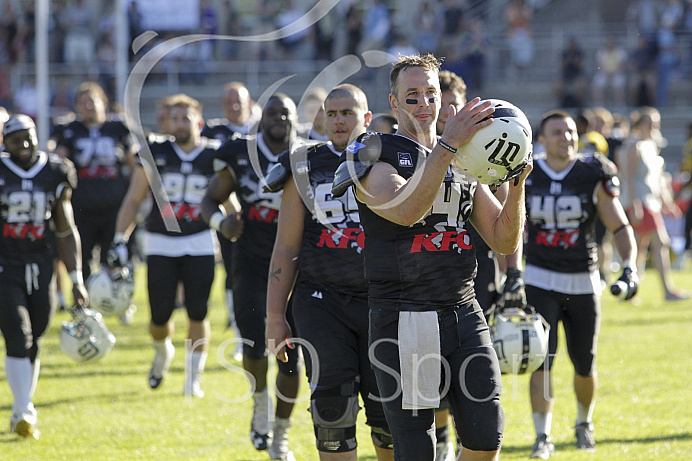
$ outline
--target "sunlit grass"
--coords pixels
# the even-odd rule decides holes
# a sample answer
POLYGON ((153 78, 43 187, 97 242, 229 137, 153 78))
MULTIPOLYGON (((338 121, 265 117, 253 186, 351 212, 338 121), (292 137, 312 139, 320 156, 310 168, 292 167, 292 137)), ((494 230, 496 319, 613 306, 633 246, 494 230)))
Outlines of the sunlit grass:
MULTIPOLYGON (((149 317, 144 281, 145 265, 137 270, 138 285, 135 300, 139 310, 132 325, 123 327, 115 317, 106 320, 118 341, 113 351, 101 363, 82 365, 73 362, 59 349, 59 325, 69 315, 58 312, 43 342, 41 378, 35 398, 42 435, 39 441, 21 440, 8 432, 12 398, 4 376, 4 361, 0 362, 0 460, 132 460, 136 459, 159 460, 176 459, 207 460, 268 460, 267 454, 255 451, 248 438, 252 403, 244 399, 249 388, 238 362, 231 359, 232 348, 219 346, 232 335, 225 330, 226 314, 223 298, 223 269, 218 270, 210 306, 212 342, 203 383, 205 399, 183 398, 185 319, 183 311, 174 313, 176 356, 170 373, 159 390, 149 390, 146 377, 154 354, 147 328, 149 317)), ((561 460, 686 460, 692 452, 692 357, 692 318, 692 302, 664 303, 659 281, 652 272, 647 274, 640 293, 640 305, 619 302, 607 294, 603 299, 603 316, 598 355, 599 389, 595 416, 597 452, 586 454, 575 451, 573 428, 576 411, 572 389, 572 371, 563 343, 555 365, 556 405, 552 433, 561 460)), ((507 419, 502 459, 527 459, 534 437, 528 397, 528 377, 505 377, 503 403, 507 419)), ((318 460, 307 401, 297 403, 289 441, 298 460, 318 460)), ((376 460, 362 413, 359 426, 359 460, 376 460)), ((692 284, 692 270, 674 273, 678 286, 689 289, 692 284)))

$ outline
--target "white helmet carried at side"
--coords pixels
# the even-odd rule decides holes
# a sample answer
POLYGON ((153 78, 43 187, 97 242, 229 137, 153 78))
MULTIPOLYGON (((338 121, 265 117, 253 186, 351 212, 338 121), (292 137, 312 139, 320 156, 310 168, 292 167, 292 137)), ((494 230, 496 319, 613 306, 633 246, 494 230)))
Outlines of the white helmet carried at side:
MULTIPOLYGON (((477 132, 469 142, 458 149, 455 155, 455 163, 461 168, 476 178, 481 183, 496 188, 503 183, 520 175, 526 165, 532 162, 532 153, 533 149, 531 125, 524 113, 517 107, 506 101, 495 99, 489 99, 496 111, 491 115, 493 123, 477 132)), ((486 102, 482 100, 479 104, 486 102)))
POLYGON ((548 350, 548 339, 550 327, 542 316, 536 313, 533 307, 529 306, 525 309, 510 308, 497 313, 491 326, 491 334, 493 341, 493 345, 499 360, 501 372, 505 374, 518 374, 531 373, 539 368, 544 361, 548 350))
POLYGON ((111 268, 104 266, 97 272, 91 275, 88 279, 86 285, 89 296, 89 301, 91 307, 105 316, 121 315, 129 308, 134 290, 134 282, 132 266, 127 266, 111 268))
POLYGON ((63 322, 61 327, 60 344, 63 351, 70 357, 76 361, 81 362, 94 362, 99 360, 108 354, 113 347, 116 341, 115 337, 107 328, 100 313, 88 308, 81 310, 76 308, 71 310, 73 317, 73 322, 63 322))

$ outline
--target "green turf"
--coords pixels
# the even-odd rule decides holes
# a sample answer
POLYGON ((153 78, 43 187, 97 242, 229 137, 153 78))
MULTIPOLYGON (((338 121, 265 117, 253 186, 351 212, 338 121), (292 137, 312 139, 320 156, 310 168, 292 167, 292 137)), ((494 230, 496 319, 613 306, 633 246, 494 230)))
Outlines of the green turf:
MULTIPOLYGON (((147 330, 148 306, 143 281, 144 265, 137 270, 138 286, 135 301, 140 308, 131 327, 122 326, 115 317, 106 320, 118 340, 113 352, 98 364, 77 365, 59 350, 59 324, 69 316, 58 312, 43 343, 41 378, 35 398, 42 435, 39 441, 21 440, 8 432, 12 398, 4 376, 4 361, 0 361, 0 460, 176 460, 268 460, 268 455, 253 450, 248 437, 252 403, 246 399, 248 384, 237 363, 230 358, 231 347, 219 347, 232 336, 224 329, 226 315, 223 300, 223 270, 218 270, 210 306, 212 344, 203 383, 206 398, 194 400, 182 397, 186 325, 183 311, 175 312, 177 354, 170 373, 159 390, 149 390, 146 378, 153 355, 147 330)), ((618 302, 609 295, 605 296, 598 362, 599 378, 598 400, 595 415, 597 453, 578 453, 574 447, 573 427, 576 411, 571 385, 572 372, 562 343, 555 367, 556 406, 552 433, 559 455, 556 460, 692 460, 692 319, 692 302, 663 303, 659 279, 648 271, 642 285, 639 305, 618 302)), ((534 437, 528 400, 527 377, 505 377, 503 401, 507 422, 501 459, 527 459, 534 437)), ((290 436, 291 446, 299 461, 318 460, 306 400, 297 404, 290 436)), ((361 411, 358 436, 360 460, 376 460, 361 411)), ((673 274, 679 287, 691 289, 692 270, 673 274)))

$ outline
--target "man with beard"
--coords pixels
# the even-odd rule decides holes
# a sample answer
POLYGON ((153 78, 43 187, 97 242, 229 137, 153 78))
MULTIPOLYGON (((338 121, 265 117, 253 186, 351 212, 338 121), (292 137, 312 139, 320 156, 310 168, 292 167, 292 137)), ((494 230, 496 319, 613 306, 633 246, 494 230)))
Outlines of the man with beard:
POLYGON ((27 115, 15 115, 5 123, 2 131, 6 152, 0 155, 0 223, 2 230, 0 237, 0 285, 2 292, 0 299, 0 330, 5 340, 6 352, 5 366, 7 381, 14 397, 9 429, 23 437, 38 438, 37 413, 32 401, 38 378, 40 366, 39 353, 41 337, 47 328, 54 311, 52 307, 55 247, 73 282, 73 295, 78 308, 86 307, 88 302, 81 269, 80 240, 74 221, 70 197, 77 180, 74 167, 70 161, 37 150, 38 141, 34 122, 27 115))
POLYGON ((136 213, 151 188, 144 168, 156 169, 152 174, 159 174, 163 191, 151 187, 156 203, 146 220, 146 234, 145 252, 147 256, 148 276, 147 284, 151 311, 150 333, 153 339, 155 356, 148 378, 149 385, 153 390, 160 386, 169 368, 175 352, 172 340, 174 325, 171 316, 176 307, 177 284, 182 283, 184 294, 184 304, 189 317, 188 338, 192 347, 186 350, 184 396, 204 397, 200 384, 200 376, 204 369, 209 343, 210 329, 207 317, 208 300, 214 276, 215 262, 215 246, 212 232, 201 217, 200 204, 213 172, 213 159, 221 142, 201 137, 200 133, 203 126, 202 109, 198 101, 183 94, 168 97, 169 110, 168 127, 173 138, 163 139, 149 145, 154 164, 150 164, 149 159, 140 157, 129 188, 118 214, 115 237, 109 253, 109 262, 123 265, 128 261, 127 242, 134 228, 136 213), (170 203, 160 203, 164 191, 170 203))
MULTIPOLYGON (((286 94, 276 93, 269 98, 263 110, 258 134, 229 141, 219 149, 215 165, 217 172, 211 182, 202 202, 202 214, 211 227, 230 239, 237 238, 231 230, 237 227, 240 213, 227 214, 222 205, 233 191, 237 193, 242 209, 243 232, 237 242, 233 259, 233 295, 236 320, 243 341, 243 367, 254 379, 254 411, 251 427, 251 440, 257 450, 268 450, 271 459, 290 460, 295 458, 288 447, 287 434, 294 400, 298 394, 299 382, 298 356, 296 350, 290 350, 287 362, 279 362, 276 386, 278 396, 273 430, 269 425, 271 403, 267 391, 268 358, 265 343, 266 293, 270 258, 277 231, 278 213, 281 201, 281 192, 264 192, 262 188, 267 171, 277 162, 280 154, 295 145, 297 116, 295 104, 286 94), (257 164, 260 171, 254 171, 257 164)), ((289 310, 288 318, 293 318, 289 310)))

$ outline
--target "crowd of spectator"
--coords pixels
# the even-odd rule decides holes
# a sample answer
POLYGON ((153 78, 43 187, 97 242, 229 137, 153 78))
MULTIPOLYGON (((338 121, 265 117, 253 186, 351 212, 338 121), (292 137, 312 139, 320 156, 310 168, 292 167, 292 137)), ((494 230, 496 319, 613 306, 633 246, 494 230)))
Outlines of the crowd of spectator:
MULTIPOLYGON (((264 0, 253 2, 251 8, 237 0, 199 0, 199 25, 195 30, 158 31, 158 37, 136 53, 129 51, 133 61, 161 42, 186 33, 257 36, 284 28, 303 18, 306 27, 290 27, 297 32, 277 40, 207 40, 188 44, 166 55, 156 72, 177 72, 183 82, 203 84, 214 62, 236 60, 255 61, 268 66, 282 60, 332 60, 345 54, 377 49, 403 54, 432 52, 445 58, 443 68, 461 75, 473 94, 484 89, 486 69, 492 50, 505 50, 514 80, 535 65, 534 2, 523 0, 507 0, 498 26, 504 28, 504 36, 489 33, 487 12, 493 3, 485 0, 419 0, 409 21, 392 0, 353 0, 341 2, 316 24, 307 13, 311 2, 295 0, 264 0)), ((584 50, 576 37, 570 37, 564 50, 561 75, 556 90, 557 102, 565 107, 608 104, 618 107, 648 104, 663 108, 670 103, 668 96, 673 80, 692 76, 692 0, 635 0, 629 4, 624 21, 639 40, 635 43, 630 35, 605 37, 599 50, 584 50)), ((115 97, 116 25, 113 3, 88 0, 52 0, 49 24, 49 60, 56 65, 77 65, 84 75, 73 75, 75 83, 86 76, 97 78, 110 97, 115 97)), ((19 103, 16 92, 24 99, 35 90, 31 81, 10 82, 10 70, 16 64, 31 63, 35 57, 34 36, 35 2, 24 0, 0 0, 0 105, 12 107, 19 103)), ((127 4, 127 19, 130 40, 145 31, 147 20, 136 0, 127 4)), ((64 81, 57 87, 56 77, 51 82, 56 93, 66 91, 64 81)))

